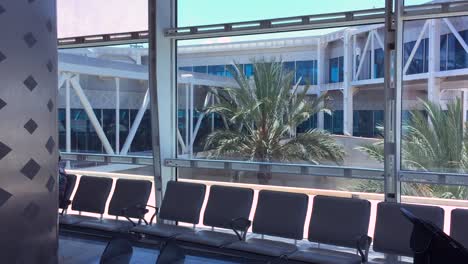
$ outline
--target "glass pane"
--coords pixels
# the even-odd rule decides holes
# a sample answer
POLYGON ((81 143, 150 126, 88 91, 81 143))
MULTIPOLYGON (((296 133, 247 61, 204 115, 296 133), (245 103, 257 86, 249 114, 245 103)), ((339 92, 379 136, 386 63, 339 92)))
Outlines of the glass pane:
POLYGON ((244 0, 240 0, 233 2, 226 9, 226 3, 222 1, 202 0, 178 0, 178 26, 181 27, 197 25, 216 24, 221 23, 245 21, 266 19, 327 13, 351 11, 384 7, 385 1, 381 0, 371 0, 349 1, 336 0, 326 1, 317 1, 312 4, 309 0, 276 1, 273 6, 269 0, 258 0, 254 1, 244 0))
POLYGON ((57 17, 58 37, 63 38, 110 33, 119 33, 137 31, 144 31, 148 29, 148 1, 144 0, 133 0, 130 5, 127 0, 112 0, 112 2, 107 1, 85 0, 57 0, 57 17))
POLYGON ((468 84, 468 72, 467 53, 462 44, 468 40, 466 22, 468 17, 453 17, 455 18, 425 20, 406 22, 404 27, 402 103, 401 143, 402 195, 401 200, 407 202, 441 206, 445 212, 445 222, 444 231, 450 233, 450 212, 457 207, 465 207, 468 199, 468 184, 465 179, 468 172, 467 164, 467 147, 468 139, 466 131, 468 96, 466 88, 468 84), (444 173, 453 173, 457 176, 440 176, 444 173))
POLYGON ((59 50, 59 79, 63 80, 60 87, 58 99, 59 131, 59 144, 61 151, 67 152, 66 137, 67 131, 66 116, 67 103, 66 96, 67 82, 69 82, 70 92, 70 122, 71 140, 70 151, 77 152, 107 154, 136 155, 152 155, 151 132, 151 122, 149 108, 149 100, 145 100, 148 87, 147 72, 149 67, 144 64, 144 58, 148 56, 147 43, 127 45, 87 48, 67 49, 59 50), (117 112, 117 98, 119 107, 117 112), (130 133, 133 129, 135 133, 130 133))
MULTIPOLYGON (((373 25, 363 28, 357 27, 283 33, 177 41, 178 88, 177 93, 178 132, 177 137, 178 157, 185 158, 309 164, 313 165, 352 166, 367 168, 383 168, 381 161, 370 156, 370 148, 382 148, 382 133, 377 132, 383 121, 383 50, 378 43, 383 37, 383 26, 373 25), (350 34, 346 44, 355 46, 354 52, 345 59, 343 38, 348 30, 350 34), (351 100, 344 100, 345 81, 352 82, 351 100), (368 73, 365 80, 358 79, 353 73, 359 66, 362 72, 368 73), (318 152, 315 148, 322 148, 331 155, 314 156, 318 152), (373 37, 374 49, 365 48, 367 40, 373 37), (353 59, 361 56, 363 63, 353 65, 353 59), (323 45, 316 45, 325 35, 328 42, 323 45), (324 146, 317 143, 318 137, 327 142, 324 146), (279 127, 285 128, 275 134, 279 127), (334 32, 330 38, 327 32, 334 32), (255 146, 265 146, 265 150, 255 146), (298 83, 297 89, 292 88, 298 83)), ((270 180, 258 178, 260 184, 270 184, 270 180)), ((331 183, 328 188, 342 188, 331 183)), ((217 181, 227 180, 220 175, 217 181)), ((351 185, 348 190, 356 190, 351 185)))

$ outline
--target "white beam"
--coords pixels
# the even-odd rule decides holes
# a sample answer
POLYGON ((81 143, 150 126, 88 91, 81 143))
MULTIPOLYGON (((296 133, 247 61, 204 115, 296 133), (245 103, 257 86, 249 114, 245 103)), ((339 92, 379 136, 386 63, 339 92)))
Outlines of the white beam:
MULTIPOLYGON (((322 42, 321 39, 317 39, 317 81, 318 91, 317 96, 320 96, 323 90, 324 79, 325 69, 324 56, 325 50, 325 46, 322 42)), ((324 113, 325 112, 321 111, 317 113, 317 128, 322 129, 324 129, 324 113)))
POLYGON ((121 155, 127 155, 129 150, 137 131, 139 126, 140 126, 142 119, 148 107, 150 99, 149 96, 149 89, 148 89, 145 94, 141 105, 138 111, 125 142, 120 152, 121 155))
POLYGON ((115 153, 118 154, 120 153, 119 148, 120 150, 120 78, 115 78, 116 92, 116 100, 115 105, 116 103, 115 114, 115 153))
POLYGON ((58 88, 59 91, 64 84, 65 82, 69 77, 69 74, 61 72, 59 75, 58 88))
POLYGON ((185 154, 186 152, 186 144, 185 144, 183 139, 180 133, 179 129, 177 129, 177 139, 179 143, 181 146, 181 150, 182 154, 185 154))
POLYGON ((92 107, 83 90, 77 78, 78 77, 74 77, 70 79, 71 84, 75 91, 83 107, 87 114, 89 119, 95 130, 102 143, 105 150, 107 154, 112 155, 114 154, 114 152, 95 114, 92 107))
MULTIPOLYGON (((191 149, 193 149, 193 145, 196 138, 198 134, 199 129, 204 118, 206 114, 203 112, 199 117, 195 126, 195 128, 193 132, 193 136, 191 141, 190 143, 191 149)), ((211 100, 211 93, 208 93, 205 99, 204 104, 204 110, 208 106, 211 100)))
MULTIPOLYGON (((116 77, 129 79, 144 80, 148 80, 148 72, 142 72, 136 71, 115 69, 103 67, 90 66, 86 65, 75 64, 71 63, 59 62, 57 67, 62 71, 71 72, 81 74, 108 77, 116 77)), ((145 66, 141 66, 142 68, 145 66)))
POLYGON ((371 74, 370 79, 374 79, 375 77, 375 42, 375 32, 373 29, 372 33, 371 42, 371 74))
POLYGON ((370 41, 372 37, 373 33, 373 31, 369 31, 366 43, 365 44, 363 51, 361 53, 360 60, 358 68, 356 72, 356 79, 354 80, 358 80, 359 78, 360 72, 365 60, 367 53, 367 51, 369 47, 370 41))
MULTIPOLYGON (((343 70, 344 74, 343 83, 344 84, 343 91, 343 131, 344 135, 353 136, 353 99, 354 89, 351 85, 352 77, 352 60, 350 55, 352 54, 352 46, 350 42, 350 37, 348 32, 345 32, 344 37, 344 61, 343 70)), ((372 38, 372 32, 369 32, 369 38, 372 38)))
POLYGON ((66 124, 65 128, 66 132, 66 152, 71 152, 71 109, 70 102, 71 104, 70 93, 70 79, 65 79, 66 85, 65 92, 66 110, 65 108, 66 116, 66 124))
POLYGON ((427 89, 428 96, 428 100, 435 103, 440 103, 440 87, 441 79, 436 77, 435 73, 440 70, 440 24, 438 19, 432 19, 427 21, 429 28, 429 47, 428 84, 428 91, 427 89))
POLYGON ((468 52, 468 47, 464 39, 463 38, 455 28, 448 18, 443 18, 444 22, 446 23, 450 30, 454 35, 458 41, 464 49, 467 54, 468 52))
POLYGON ((403 69, 403 74, 405 75, 414 57, 414 56, 418 49, 428 26, 429 24, 429 20, 427 20, 424 25, 421 31, 413 48, 403 69))
POLYGON ((384 50, 384 45, 382 40, 380 36, 381 35, 379 35, 377 30, 373 31, 376 33, 374 35, 380 47, 384 50))

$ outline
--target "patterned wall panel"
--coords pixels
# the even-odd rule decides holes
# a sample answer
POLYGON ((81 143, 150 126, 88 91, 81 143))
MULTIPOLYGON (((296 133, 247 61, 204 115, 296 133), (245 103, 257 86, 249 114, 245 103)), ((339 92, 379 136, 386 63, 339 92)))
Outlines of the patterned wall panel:
POLYGON ((57 257, 57 138, 56 115, 57 77, 56 14, 56 0, 0 0, 0 93, 0 243, 0 263, 57 263, 57 257))

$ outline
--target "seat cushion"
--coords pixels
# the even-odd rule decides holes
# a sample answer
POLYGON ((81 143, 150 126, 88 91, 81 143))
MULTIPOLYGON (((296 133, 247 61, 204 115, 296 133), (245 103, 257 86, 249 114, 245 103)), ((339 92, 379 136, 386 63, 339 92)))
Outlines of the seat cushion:
POLYGON ((297 251, 288 257, 288 259, 302 262, 307 263, 311 263, 318 264, 316 263, 325 264, 361 264, 361 257, 358 255, 350 253, 325 249, 315 248, 309 248, 311 249, 297 251))
POLYGON ((164 238, 168 238, 183 234, 184 233, 190 233, 194 232, 193 228, 174 225, 158 223, 150 226, 146 225, 142 225, 134 227, 129 231, 131 231, 137 233, 160 237, 164 238))
POLYGON ((75 225, 81 222, 91 220, 99 220, 99 218, 97 217, 88 216, 80 215, 60 215, 59 218, 59 224, 64 225, 75 225))
POLYGON ((177 240, 187 242, 216 247, 221 247, 224 245, 239 241, 238 237, 232 233, 227 233, 205 230, 194 233, 187 233, 177 236, 177 240))
POLYGON ((112 232, 122 232, 127 231, 133 227, 133 224, 127 220, 104 219, 103 219, 101 220, 89 220, 78 223, 76 226, 80 227, 93 229, 112 232))
POLYGON ((241 251, 252 253, 260 255, 275 257, 279 257, 283 255, 288 255, 293 253, 298 249, 295 245, 288 243, 263 239, 259 239, 253 238, 246 241, 240 241, 227 245, 226 248, 241 251))

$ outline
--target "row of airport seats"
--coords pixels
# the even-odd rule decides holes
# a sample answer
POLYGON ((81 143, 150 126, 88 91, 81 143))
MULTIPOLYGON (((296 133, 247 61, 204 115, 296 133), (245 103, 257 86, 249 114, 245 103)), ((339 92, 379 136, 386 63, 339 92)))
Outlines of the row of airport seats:
MULTIPOLYGON (((148 211, 143 209, 148 198, 146 181, 118 179, 109 207, 108 214, 120 216, 133 221, 100 219, 74 215, 63 214, 60 219, 61 228, 83 229, 102 232, 123 233, 130 234, 139 241, 163 242, 171 240, 187 250, 209 252, 251 260, 266 261, 284 260, 288 263, 321 263, 354 264, 367 262, 368 253, 372 240, 367 234, 369 226, 371 205, 369 201, 355 198, 342 198, 317 195, 313 198, 312 209, 307 239, 311 242, 352 249, 344 252, 311 244, 310 247, 298 246, 296 242, 303 239, 304 229, 309 202, 306 194, 261 190, 258 195, 258 200, 253 220, 249 220, 255 192, 248 188, 231 187, 214 185, 210 187, 206 208, 203 217, 203 224, 213 229, 196 229, 195 225, 199 223, 201 210, 205 199, 206 186, 202 184, 172 181, 168 182, 162 203, 149 223, 142 220, 148 211), (180 221, 194 226, 174 225, 180 221), (128 214, 132 205, 135 209, 134 214, 128 214), (153 224, 153 218, 157 215, 159 221, 153 224), (276 240, 264 236, 282 238, 276 240), (251 228, 252 234, 246 232, 251 228)), ((441 207, 381 202, 377 208, 377 217, 373 241, 373 250, 381 253, 412 257, 410 242, 412 224, 400 213, 400 208, 406 208, 414 214, 442 228, 444 223, 444 211, 441 207)), ((73 210, 103 214, 110 187, 104 187, 106 179, 83 176, 71 204, 73 210)), ((468 247, 468 210, 456 209, 451 212, 451 236, 468 247)))

